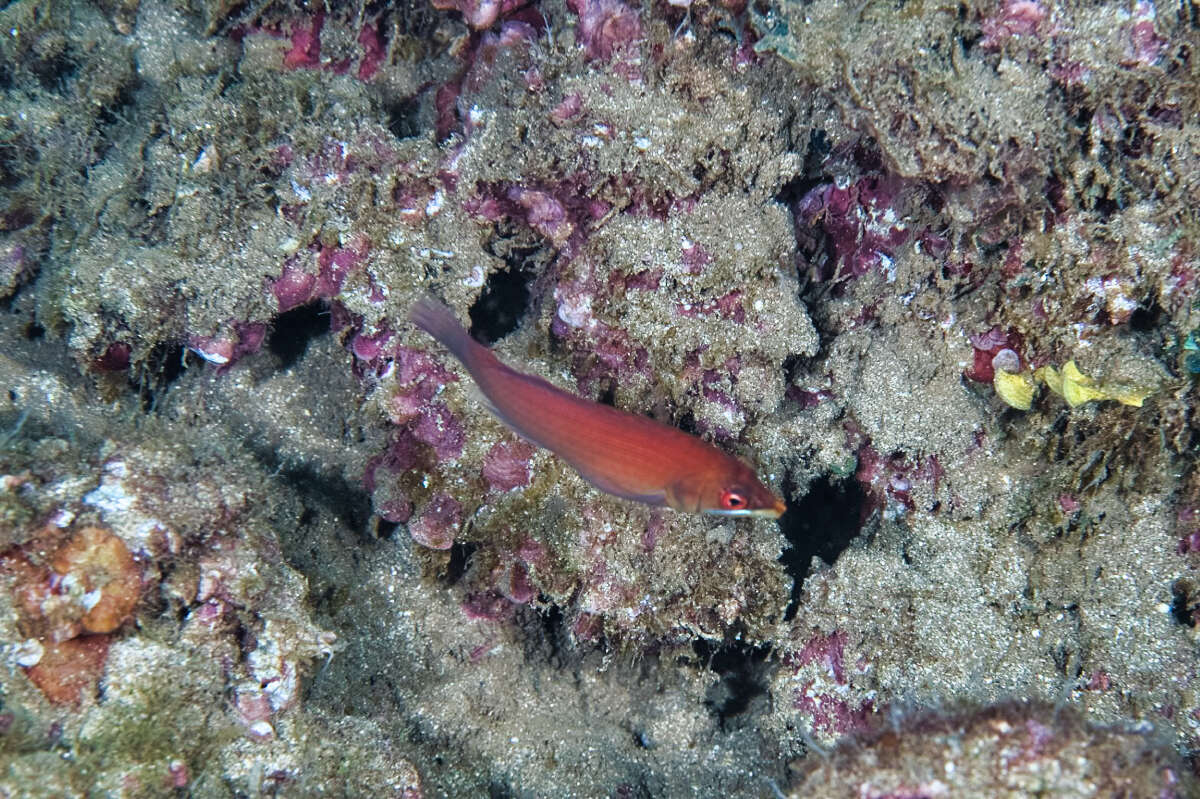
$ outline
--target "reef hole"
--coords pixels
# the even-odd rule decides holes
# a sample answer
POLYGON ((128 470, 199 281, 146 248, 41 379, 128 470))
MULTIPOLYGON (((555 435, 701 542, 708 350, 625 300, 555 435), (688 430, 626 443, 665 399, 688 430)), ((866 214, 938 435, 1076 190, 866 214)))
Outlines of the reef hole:
POLYGON ((754 646, 734 641, 728 641, 720 645, 705 639, 697 639, 693 644, 693 650, 706 664, 708 668, 720 676, 720 680, 706 691, 705 703, 710 712, 717 720, 722 730, 727 732, 744 726, 757 699, 767 696, 767 659, 770 649, 767 645, 754 646))
POLYGON ((1148 304, 1139 305, 1131 314, 1128 321, 1129 326, 1132 331, 1140 333, 1152 333, 1162 326, 1166 317, 1166 313, 1158 303, 1152 301, 1148 304))
POLYGON ((514 331, 525 313, 530 300, 530 283, 535 275, 530 271, 511 265, 506 269, 493 273, 488 279, 479 297, 469 310, 471 336, 489 346, 514 331))
POLYGON ((396 530, 399 526, 399 522, 390 521, 379 517, 375 517, 375 537, 380 540, 391 540, 396 530))
MULTIPOLYGON (((806 494, 797 501, 792 501, 779 522, 781 530, 789 545, 778 559, 793 580, 790 600, 785 612, 784 621, 790 621, 796 615, 801 589, 814 555, 831 565, 859 533, 867 497, 852 476, 839 479, 826 475, 812 482, 806 494)), ((785 492, 789 497, 792 493, 785 479, 785 492)))
POLYGON ((467 573, 472 555, 477 551, 478 545, 471 542, 456 542, 452 545, 444 577, 445 584, 449 586, 458 583, 467 573))
POLYGON ((182 342, 160 342, 154 346, 140 368, 132 370, 130 382, 139 395, 143 412, 150 413, 155 409, 160 399, 168 389, 181 375, 184 369, 184 358, 185 350, 182 342))
POLYGON ((1200 610, 1200 600, 1197 596, 1197 588, 1190 580, 1182 579, 1175 582, 1172 586, 1172 601, 1170 607, 1170 613, 1173 619, 1179 624, 1190 627, 1195 627, 1197 614, 1200 610))
POLYGON ((419 119, 420 102, 418 97, 411 97, 402 99, 387 106, 386 110, 387 118, 387 126, 390 132, 399 139, 406 139, 415 137, 421 134, 419 119))
POLYGON ((323 303, 316 302, 279 314, 276 318, 267 342, 269 351, 280 359, 280 369, 289 369, 306 353, 309 344, 314 338, 328 333, 330 329, 330 316, 323 303))

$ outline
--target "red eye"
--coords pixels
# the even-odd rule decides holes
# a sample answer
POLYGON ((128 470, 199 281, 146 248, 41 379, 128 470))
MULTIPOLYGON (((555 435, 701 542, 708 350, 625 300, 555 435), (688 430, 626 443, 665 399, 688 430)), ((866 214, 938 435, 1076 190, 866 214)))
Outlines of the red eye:
POLYGON ((744 496, 734 491, 727 490, 721 493, 720 501, 722 508, 726 510, 743 510, 747 505, 747 501, 744 496))

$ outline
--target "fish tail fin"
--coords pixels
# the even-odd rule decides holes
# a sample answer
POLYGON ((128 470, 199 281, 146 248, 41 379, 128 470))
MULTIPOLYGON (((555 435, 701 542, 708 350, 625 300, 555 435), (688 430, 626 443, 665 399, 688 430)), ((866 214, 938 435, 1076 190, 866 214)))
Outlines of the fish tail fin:
POLYGON ((467 331, 459 322, 449 307, 427 295, 418 300, 410 309, 409 320, 415 325, 429 334, 445 347, 460 361, 465 365, 470 365, 477 350, 484 348, 472 339, 467 331))

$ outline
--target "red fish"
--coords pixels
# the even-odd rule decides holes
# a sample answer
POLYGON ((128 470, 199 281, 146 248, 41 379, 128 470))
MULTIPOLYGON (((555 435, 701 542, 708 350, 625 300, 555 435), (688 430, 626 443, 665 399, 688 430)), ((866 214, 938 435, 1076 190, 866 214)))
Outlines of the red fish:
POLYGON ((422 299, 413 306, 409 319, 443 345, 467 368, 493 414, 526 440, 550 450, 574 467, 584 479, 599 489, 622 498, 686 512, 777 518, 785 512, 787 505, 760 482, 752 468, 701 439, 648 418, 572 395, 539 377, 518 372, 499 361, 491 350, 473 340, 447 307, 430 299, 422 299))

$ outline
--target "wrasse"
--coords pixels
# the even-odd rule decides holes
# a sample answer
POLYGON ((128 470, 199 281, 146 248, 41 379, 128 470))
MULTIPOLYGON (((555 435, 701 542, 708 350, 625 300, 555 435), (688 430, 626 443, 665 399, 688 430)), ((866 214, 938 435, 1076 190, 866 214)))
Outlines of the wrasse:
POLYGON ((443 344, 471 374, 492 414, 522 437, 556 454, 577 470, 582 477, 598 489, 626 499, 685 512, 777 518, 786 510, 786 504, 761 483, 751 467, 699 438, 654 420, 573 395, 536 376, 521 373, 502 363, 490 349, 473 340, 447 307, 429 298, 418 301, 410 312, 410 321, 443 344))

